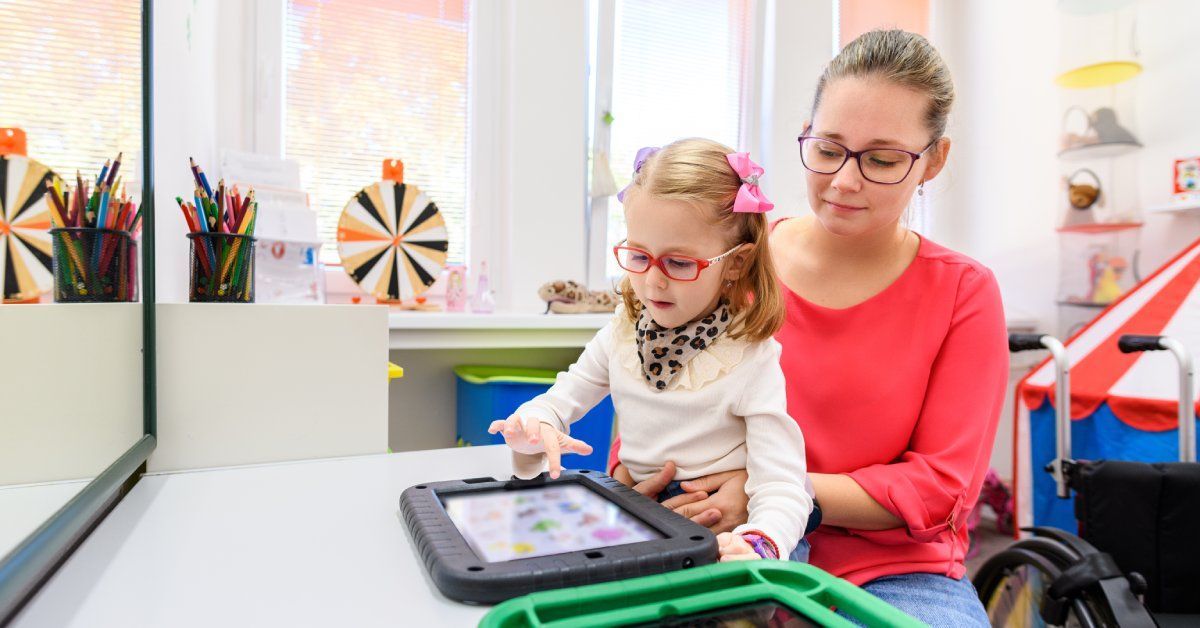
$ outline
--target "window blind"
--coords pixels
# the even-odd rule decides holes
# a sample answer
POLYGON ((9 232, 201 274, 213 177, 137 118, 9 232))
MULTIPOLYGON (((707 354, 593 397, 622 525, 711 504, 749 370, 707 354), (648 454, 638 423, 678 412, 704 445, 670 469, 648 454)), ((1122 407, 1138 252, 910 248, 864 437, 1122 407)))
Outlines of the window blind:
POLYGON ((122 173, 131 193, 139 187, 131 184, 141 176, 141 33, 139 0, 112 0, 100 3, 77 0, 1 0, 0 5, 0 117, 0 127, 20 127, 27 133, 28 155, 64 177, 73 177, 76 170, 96 176, 104 162, 123 150, 122 173))
POLYGON ((285 45, 286 83, 285 155, 300 162, 302 180, 317 212, 325 262, 336 262, 336 228, 344 204, 360 189, 380 179, 382 160, 397 157, 405 163, 405 181, 427 193, 443 213, 450 236, 449 263, 463 262, 466 236, 467 165, 468 0, 288 0, 285 45))

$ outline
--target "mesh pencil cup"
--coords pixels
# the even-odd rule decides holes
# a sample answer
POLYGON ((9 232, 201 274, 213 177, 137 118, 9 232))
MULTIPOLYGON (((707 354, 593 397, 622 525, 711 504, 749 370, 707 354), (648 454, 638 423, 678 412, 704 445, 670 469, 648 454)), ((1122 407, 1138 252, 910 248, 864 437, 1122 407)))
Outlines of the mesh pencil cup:
POLYGON ((54 301, 60 303, 83 302, 131 302, 137 299, 137 264, 134 240, 128 231, 94 228, 55 228, 50 230, 52 238, 52 265, 54 280, 54 301))
POLYGON ((223 233, 202 233, 187 233, 190 243, 190 279, 189 302, 221 302, 254 303, 254 280, 255 238, 247 235, 223 233))

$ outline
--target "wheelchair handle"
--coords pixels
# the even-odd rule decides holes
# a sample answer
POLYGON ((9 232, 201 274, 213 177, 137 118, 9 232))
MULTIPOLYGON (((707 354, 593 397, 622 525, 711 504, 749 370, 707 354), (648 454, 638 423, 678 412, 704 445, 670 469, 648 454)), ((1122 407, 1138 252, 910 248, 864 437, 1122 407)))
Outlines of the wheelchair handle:
POLYGON ((1050 351, 1055 367, 1055 413, 1056 457, 1049 469, 1055 481, 1057 497, 1065 499, 1071 497, 1065 466, 1071 458, 1071 431, 1070 411, 1071 407, 1070 384, 1070 362, 1064 345, 1056 338, 1048 334, 1034 333, 1011 333, 1008 338, 1010 352, 1019 352, 1038 349, 1046 349, 1050 351))
POLYGON ((1008 343, 1010 352, 1014 353, 1032 350, 1042 349, 1047 348, 1042 344, 1042 340, 1045 335, 1036 333, 1010 333, 1008 337, 1008 343))
POLYGON ((1179 366, 1179 398, 1178 407, 1179 461, 1184 462, 1197 462, 1197 451, 1195 435, 1196 423, 1194 405, 1194 364, 1192 356, 1185 345, 1176 339, 1166 336, 1132 335, 1122 335, 1118 340, 1118 347, 1124 353, 1164 350, 1170 351, 1175 357, 1179 366))
POLYGON ((1126 353, 1131 353, 1147 351, 1156 351, 1165 349, 1161 342, 1164 338, 1163 336, 1141 335, 1126 334, 1119 337, 1118 342, 1118 347, 1121 352, 1126 353))

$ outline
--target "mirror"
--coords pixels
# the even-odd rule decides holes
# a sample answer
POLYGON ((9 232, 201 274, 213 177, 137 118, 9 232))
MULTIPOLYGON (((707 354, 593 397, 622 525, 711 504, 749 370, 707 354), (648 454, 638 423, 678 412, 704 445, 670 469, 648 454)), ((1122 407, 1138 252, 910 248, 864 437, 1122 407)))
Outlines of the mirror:
POLYGON ((143 436, 143 310, 141 302, 140 206, 143 181, 142 6, 140 0, 94 3, 81 0, 9 0, 0 11, 0 124, 0 375, 0 561, 143 436))

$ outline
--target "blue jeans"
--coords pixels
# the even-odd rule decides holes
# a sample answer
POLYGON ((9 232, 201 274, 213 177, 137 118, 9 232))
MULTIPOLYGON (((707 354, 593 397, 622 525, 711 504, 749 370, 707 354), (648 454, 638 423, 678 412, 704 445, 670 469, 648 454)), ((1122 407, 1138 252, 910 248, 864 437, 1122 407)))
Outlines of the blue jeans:
MULTIPOLYGON (((802 538, 797 546, 791 553, 788 558, 791 561, 807 563, 809 558, 810 550, 810 545, 808 541, 802 538)), ((672 481, 658 494, 657 499, 660 503, 675 496, 681 495, 686 493, 680 486, 680 481, 672 481)), ((820 521, 819 516, 814 517, 816 523, 820 521)))
MULTIPOLYGON (((943 575, 924 573, 913 573, 878 578, 863 585, 863 589, 905 613, 935 628, 944 627, 965 628, 990 626, 990 621, 974 587, 967 577, 958 581, 943 575)), ((843 615, 853 622, 853 618, 843 615)))

